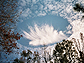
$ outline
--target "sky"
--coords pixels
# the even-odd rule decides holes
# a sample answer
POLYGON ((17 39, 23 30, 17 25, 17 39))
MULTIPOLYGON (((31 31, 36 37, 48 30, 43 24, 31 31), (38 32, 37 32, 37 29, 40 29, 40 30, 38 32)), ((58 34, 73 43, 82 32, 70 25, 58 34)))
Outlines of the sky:
MULTIPOLYGON (((18 3, 19 6, 18 11, 21 12, 22 10, 22 14, 18 17, 20 18, 18 18, 20 22, 17 25, 18 32, 22 34, 23 36, 20 40, 16 41, 18 42, 17 45, 20 49, 15 51, 23 52, 21 51, 24 50, 30 49, 32 51, 36 51, 38 50, 41 54, 42 50, 40 47, 45 44, 45 45, 49 46, 49 49, 47 49, 47 51, 50 50, 50 48, 53 50, 55 46, 56 43, 60 42, 64 39, 72 40, 71 39, 73 38, 80 39, 80 33, 81 31, 84 35, 84 19, 81 19, 84 14, 84 13, 80 12, 77 12, 73 10, 73 7, 75 3, 79 3, 84 4, 84 0, 19 0, 18 3)), ((12 59, 12 60, 18 57, 17 56, 20 58, 21 57, 19 53, 19 55, 12 54, 7 56, 8 57, 7 60, 3 57, 4 59, 2 60, 6 61, 10 59, 12 59)), ((82 50, 82 46, 81 46, 81 50, 82 50)), ((82 43, 80 43, 81 45, 82 45, 82 43)), ((2 53, 3 55, 3 52, 2 53)))
POLYGON ((18 7, 19 12, 22 11, 22 13, 19 18, 20 22, 18 23, 17 27, 19 31, 23 36, 23 38, 20 38, 22 39, 17 42, 25 46, 30 47, 37 47, 45 44, 46 45, 56 44, 56 43, 60 42, 64 39, 67 39, 76 38, 74 37, 79 38, 79 34, 80 32, 84 33, 84 20, 81 20, 82 15, 84 15, 82 12, 78 12, 80 13, 74 11, 73 8, 74 4, 77 3, 82 3, 83 5, 84 1, 82 0, 20 0, 19 3, 19 9, 18 7))

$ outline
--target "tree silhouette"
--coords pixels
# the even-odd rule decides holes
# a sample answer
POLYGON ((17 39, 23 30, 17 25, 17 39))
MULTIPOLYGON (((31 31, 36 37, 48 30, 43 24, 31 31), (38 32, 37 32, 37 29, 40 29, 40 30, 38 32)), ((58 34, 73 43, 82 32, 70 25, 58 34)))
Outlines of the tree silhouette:
POLYGON ((72 39, 73 43, 74 41, 75 46, 77 49, 80 55, 79 61, 83 63, 84 63, 84 38, 83 33, 80 32, 80 42, 79 39, 73 38, 72 39))
POLYGON ((33 57, 34 55, 33 62, 35 63, 37 60, 37 63, 40 63, 40 57, 38 52, 34 51, 33 57))
POLYGON ((84 63, 84 38, 83 33, 80 33, 80 40, 75 38, 73 38, 70 40, 63 40, 63 42, 59 43, 57 43, 56 47, 55 45, 55 50, 53 50, 54 62, 57 63, 84 63))
POLYGON ((17 9, 17 0, 0 0, 0 48, 2 48, 1 51, 4 51, 10 53, 12 52, 13 48, 17 48, 18 50, 17 43, 15 41, 20 39, 22 36, 23 35, 18 34, 20 33, 15 32, 16 23, 18 22, 17 18, 19 15, 17 9))
POLYGON ((32 57, 31 57, 33 53, 29 50, 28 49, 26 53, 26 50, 23 50, 21 54, 22 57, 24 57, 24 60, 22 61, 26 60, 25 57, 27 57, 27 62, 30 63, 31 63, 30 60, 32 60, 32 57))
POLYGON ((16 58, 13 63, 24 63, 24 62, 20 60, 17 58, 16 58))
POLYGON ((63 42, 59 43, 57 43, 56 47, 55 45, 55 50, 53 52, 54 59, 54 63, 73 63, 77 62, 79 57, 78 58, 78 53, 75 48, 72 41, 67 40, 63 40, 63 42))
POLYGON ((40 63, 40 57, 38 52, 34 51, 34 53, 33 53, 29 50, 25 51, 27 50, 23 50, 21 54, 22 57, 20 59, 16 58, 13 63, 15 62, 18 63, 22 62, 26 63, 24 62, 29 63, 36 63, 34 62, 40 63), (24 57, 24 58, 23 59, 23 57, 24 57))
MULTIPOLYGON (((84 12, 84 6, 80 5, 82 4, 77 3, 76 2, 75 7, 73 7, 74 10, 78 12, 82 11, 83 14, 84 12)), ((81 17, 84 18, 84 16, 81 17)))

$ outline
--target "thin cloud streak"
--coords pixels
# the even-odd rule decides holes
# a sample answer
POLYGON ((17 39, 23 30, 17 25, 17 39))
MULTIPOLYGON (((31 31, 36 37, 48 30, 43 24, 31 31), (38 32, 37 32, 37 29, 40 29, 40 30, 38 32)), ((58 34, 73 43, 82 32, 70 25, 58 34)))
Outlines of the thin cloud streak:
POLYGON ((35 24, 34 28, 30 26, 28 27, 30 30, 30 32, 29 33, 25 31, 23 31, 24 34, 23 35, 24 37, 32 41, 29 42, 30 45, 38 46, 36 45, 45 45, 43 44, 47 45, 53 43, 58 42, 62 40, 67 38, 67 36, 61 31, 58 32, 57 30, 54 30, 53 26, 45 25, 44 25, 40 27, 35 24))

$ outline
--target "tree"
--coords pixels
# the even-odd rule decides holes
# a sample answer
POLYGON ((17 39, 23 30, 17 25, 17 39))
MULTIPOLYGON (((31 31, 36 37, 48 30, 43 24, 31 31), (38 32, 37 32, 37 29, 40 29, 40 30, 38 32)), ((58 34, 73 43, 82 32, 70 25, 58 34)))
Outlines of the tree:
POLYGON ((51 50, 50 48, 50 54, 49 52, 48 50, 47 52, 47 45, 44 44, 42 48, 42 58, 43 58, 45 63, 50 62, 53 62, 51 61, 52 59, 51 54, 50 56, 51 50))
POLYGON ((40 63, 40 57, 38 52, 34 51, 34 55, 33 53, 34 57, 33 60, 34 63, 37 61, 37 63, 40 63))
POLYGON ((24 62, 20 60, 17 58, 16 58, 13 63, 24 63, 24 62))
POLYGON ((62 62, 67 63, 65 62, 74 63, 72 62, 77 63, 84 63, 84 38, 83 33, 80 33, 80 40, 75 38, 73 38, 69 41, 70 40, 63 40, 63 42, 59 43, 57 43, 56 47, 55 45, 55 50, 53 50, 54 62, 57 63, 64 63, 62 62))
POLYGON ((25 57, 27 57, 27 61, 29 63, 31 63, 32 57, 31 57, 33 53, 29 50, 25 51, 27 50, 23 50, 21 54, 21 56, 25 58, 24 59, 22 58, 21 61, 23 59, 24 62, 26 60, 25 57))
POLYGON ((77 49, 80 55, 79 61, 83 63, 84 63, 84 38, 83 33, 80 32, 80 41, 79 43, 79 39, 73 38, 72 39, 73 43, 74 41, 75 46, 77 49))
MULTIPOLYGON (((82 4, 77 3, 76 2, 75 7, 73 7, 74 10, 78 12, 82 11, 83 14, 84 12, 84 6, 80 5, 82 4)), ((81 17, 84 18, 84 16, 81 17)))
POLYGON ((54 59, 54 63, 77 63, 79 56, 78 58, 78 53, 75 48, 72 41, 67 40, 63 40, 63 42, 59 43, 57 43, 56 47, 55 45, 55 50, 53 52, 54 59))
POLYGON ((22 36, 23 35, 18 34, 20 33, 15 32, 16 23, 18 22, 17 18, 19 15, 17 9, 17 0, 0 0, 0 46, 1 50, 5 52, 10 53, 12 52, 13 48, 17 48, 18 50, 17 43, 15 41, 20 39, 22 36))
POLYGON ((33 53, 29 50, 25 51, 27 50, 23 50, 21 54, 22 57, 20 59, 16 58, 13 63, 26 63, 24 62, 28 63, 32 63, 31 60, 32 62, 32 57, 33 53), (24 57, 24 58, 23 59, 23 57, 24 57))
POLYGON ((25 51, 27 50, 23 50, 21 54, 22 57, 20 59, 16 58, 13 63, 17 62, 16 63, 24 62, 25 63, 25 62, 28 63, 36 63, 34 62, 40 63, 40 57, 38 52, 34 51, 34 53, 33 53, 29 50, 25 51), (23 57, 24 57, 24 58, 23 59, 23 57))

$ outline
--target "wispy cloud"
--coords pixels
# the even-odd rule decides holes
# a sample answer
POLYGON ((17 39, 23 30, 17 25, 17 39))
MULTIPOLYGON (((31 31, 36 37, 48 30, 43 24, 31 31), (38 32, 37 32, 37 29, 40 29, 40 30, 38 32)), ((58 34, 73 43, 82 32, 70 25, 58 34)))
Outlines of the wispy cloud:
MULTIPOLYGON (((28 3, 28 1, 26 0, 27 2, 24 2, 25 0, 24 1, 22 0, 24 4, 25 3, 26 5, 25 6, 27 7, 28 5, 28 8, 25 8, 25 10, 24 10, 22 15, 25 17, 33 17, 35 14, 35 17, 40 16, 45 16, 47 14, 55 15, 59 15, 65 19, 67 19, 71 26, 72 26, 70 30, 69 28, 71 27, 67 27, 68 32, 65 33, 72 33, 71 37, 74 37, 72 36, 77 37, 77 36, 76 32, 77 33, 83 32, 84 34, 84 22, 82 21, 81 20, 82 15, 84 15, 84 13, 81 12, 77 13, 79 12, 74 12, 73 9, 74 4, 77 3, 83 3, 84 1, 84 0, 75 0, 77 1, 73 0, 62 0, 59 2, 60 1, 50 0, 41 0, 43 1, 37 0, 30 0, 31 2, 32 3, 28 3), (35 8, 36 10, 35 9, 33 13, 33 6, 37 7, 35 8), (34 6, 37 5, 39 6, 34 6), (37 9, 38 7, 38 11, 37 9), (28 9, 29 8, 29 11, 28 9)), ((28 33, 30 37, 31 37, 29 33, 28 33)), ((31 41, 30 43, 32 43, 31 41)))
POLYGON ((29 33, 25 31, 23 31, 24 34, 23 35, 24 37, 32 41, 29 42, 30 45, 36 45, 34 46, 41 45, 45 45, 43 44, 47 45, 53 43, 58 42, 62 40, 67 38, 67 36, 61 31, 58 32, 57 30, 54 30, 53 26, 45 25, 44 25, 40 27, 36 25, 35 24, 34 28, 30 26, 28 27, 30 30, 30 32, 29 33))
MULTIPOLYGON (((68 19, 72 19, 72 18, 70 18, 72 16, 72 14, 75 15, 75 13, 72 12, 73 11, 73 6, 74 4, 72 2, 76 2, 75 0, 61 0, 60 2, 59 1, 55 1, 55 0, 42 0, 41 2, 40 0, 21 0, 19 2, 22 8, 24 8, 25 10, 23 10, 23 14, 22 15, 25 17, 33 17, 33 16, 37 17, 36 16, 45 16, 46 14, 48 14, 48 11, 50 11, 51 14, 59 14, 60 16, 68 19), (40 11, 43 12, 45 11, 45 13, 40 13, 40 11), (37 14, 35 13, 37 11, 39 12, 37 14), (24 14, 27 14, 24 16, 24 14), (29 9, 29 12, 28 9, 29 9), (72 13, 70 14, 70 13, 72 13), (32 15, 34 15, 32 16, 32 15), (30 12, 31 12, 31 13, 30 12), (29 14, 30 13, 30 14, 29 14), (34 14, 35 14, 35 15, 34 14), (30 16, 31 15, 31 16, 30 16)), ((79 0, 77 2, 79 2, 79 3, 82 2, 83 0, 79 0)))

